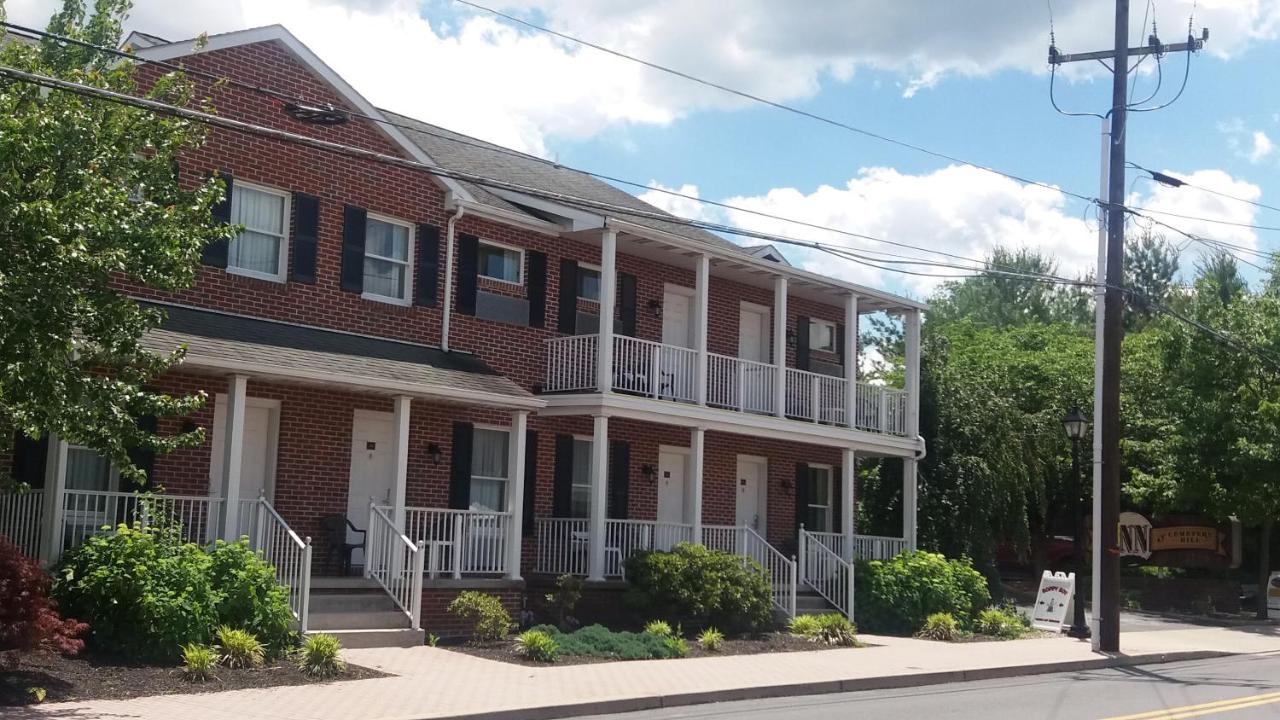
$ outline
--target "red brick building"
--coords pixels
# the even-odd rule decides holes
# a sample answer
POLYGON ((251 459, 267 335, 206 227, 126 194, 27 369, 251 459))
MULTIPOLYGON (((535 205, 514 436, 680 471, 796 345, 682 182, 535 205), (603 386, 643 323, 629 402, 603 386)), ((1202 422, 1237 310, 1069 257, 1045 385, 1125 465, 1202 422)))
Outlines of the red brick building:
MULTIPOLYGON (((915 467, 917 456, 920 303, 790 266, 772 247, 748 249, 684 224, 593 177, 376 108, 283 28, 276 26, 210 37, 206 47, 134 35, 138 53, 276 92, 199 81, 222 116, 465 175, 468 183, 395 163, 217 127, 178 167, 184 184, 220 173, 231 190, 219 216, 246 229, 231 243, 207 248, 196 286, 175 295, 132 286, 120 290, 168 311, 168 322, 146 340, 157 351, 187 344, 187 360, 157 385, 162 391, 208 393, 208 405, 191 417, 161 419, 159 432, 205 427, 205 446, 142 461, 169 506, 200 539, 248 534, 279 566, 301 616, 327 576, 364 574, 391 599, 403 622, 438 632, 449 625, 442 608, 462 588, 485 588, 520 606, 527 580, 574 572, 609 587, 623 578, 623 561, 635 552, 694 540, 761 560, 773 577, 780 611, 794 613, 795 586, 808 587, 843 609, 851 607, 850 557, 891 554, 914 544, 915 467), (903 460, 903 538, 856 536, 854 463, 870 456, 903 460), (902 318, 906 343, 905 387, 896 389, 857 380, 857 321, 872 312, 902 318)), ((14 469, 42 490, 43 527, 3 520, 49 558, 93 529, 138 508, 109 466, 88 450, 54 442, 19 444, 14 469)))

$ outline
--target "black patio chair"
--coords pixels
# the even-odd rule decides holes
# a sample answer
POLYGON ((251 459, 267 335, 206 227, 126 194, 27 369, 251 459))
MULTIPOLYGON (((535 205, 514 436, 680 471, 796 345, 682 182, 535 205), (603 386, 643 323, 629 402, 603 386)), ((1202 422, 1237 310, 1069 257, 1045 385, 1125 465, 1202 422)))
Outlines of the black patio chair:
POLYGON ((344 514, 332 514, 321 518, 320 523, 328 539, 328 552, 331 557, 337 556, 337 563, 340 567, 342 576, 350 575, 352 553, 357 549, 365 549, 368 531, 359 529, 344 514), (357 543, 348 542, 348 529, 361 535, 361 540, 357 543))

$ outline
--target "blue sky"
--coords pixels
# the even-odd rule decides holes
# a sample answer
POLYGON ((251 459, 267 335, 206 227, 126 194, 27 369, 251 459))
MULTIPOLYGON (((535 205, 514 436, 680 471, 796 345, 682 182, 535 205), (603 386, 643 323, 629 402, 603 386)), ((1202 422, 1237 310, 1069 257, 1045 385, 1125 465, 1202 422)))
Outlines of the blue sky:
MULTIPOLYGON (((376 104, 574 166, 777 214, 976 258, 996 244, 1033 246, 1058 256, 1065 274, 1091 272, 1096 234, 1085 204, 748 102, 538 33, 448 0, 188 0, 177 15, 164 0, 138 0, 129 26, 174 39, 274 23, 284 24, 376 104)), ((1052 4, 1058 45, 1066 52, 1107 47, 1113 0, 968 0, 961 4, 926 0, 807 0, 802 6, 780 0, 486 0, 506 12, 679 69, 916 144, 1093 196, 1098 190, 1099 146, 1097 119, 1060 117, 1049 105, 1045 57, 1052 4)), ((1271 72, 1280 58, 1280 0, 1161 0, 1155 16, 1165 42, 1182 40, 1190 13, 1212 32, 1207 50, 1194 58, 1187 90, 1172 108, 1131 117, 1129 159, 1218 190, 1280 205, 1279 90, 1271 72)), ((1185 189, 1159 188, 1135 179, 1132 202, 1157 209, 1237 222, 1280 225, 1280 214, 1185 189)), ((675 213, 873 250, 883 247, 652 194, 644 197, 675 213)), ((792 261, 851 279, 923 296, 934 290, 937 279, 909 278, 790 249, 792 261)), ((1059 101, 1069 109, 1101 111, 1109 100, 1109 82, 1095 67, 1076 66, 1058 80, 1059 101)), ((1173 225, 1217 239, 1272 251, 1278 247, 1275 232, 1165 217, 1173 225)), ((6 0, 13 19, 40 24, 55 0, 6 0)), ((1166 99, 1180 83, 1184 57, 1170 55, 1164 62, 1166 99)), ((1134 0, 1133 42, 1150 31, 1141 21, 1150 5, 1134 0)), ((1182 264, 1193 267, 1200 246, 1190 245, 1182 264)), ((1140 75, 1139 97, 1154 78, 1140 75)))

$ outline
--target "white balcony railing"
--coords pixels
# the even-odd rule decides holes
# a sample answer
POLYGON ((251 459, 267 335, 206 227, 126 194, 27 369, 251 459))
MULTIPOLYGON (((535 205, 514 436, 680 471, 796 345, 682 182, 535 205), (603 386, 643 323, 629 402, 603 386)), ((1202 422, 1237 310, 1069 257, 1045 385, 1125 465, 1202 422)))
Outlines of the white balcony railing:
MULTIPOLYGON (((834 425, 848 425, 846 379, 787 367, 781 381, 774 365, 708 352, 706 402, 710 406, 737 411, 769 415, 777 414, 776 383, 785 382, 785 415, 795 420, 834 425)), ((625 336, 614 336, 612 391, 688 403, 697 402, 697 352, 691 349, 625 336)), ((576 335, 547 339, 546 392, 579 392, 596 390, 598 335, 576 335)), ((907 431, 908 396, 906 391, 860 381, 857 385, 853 426, 859 429, 903 436, 907 431)))
POLYGON ((486 511, 407 507, 404 516, 404 534, 412 541, 426 543, 425 571, 430 579, 447 572, 456 580, 466 575, 502 575, 506 573, 508 561, 507 551, 511 521, 510 514, 486 511))
POLYGON ((15 492, 0 494, 0 535, 8 538, 25 554, 30 557, 35 557, 39 554, 44 522, 43 490, 31 490, 26 492, 15 492))

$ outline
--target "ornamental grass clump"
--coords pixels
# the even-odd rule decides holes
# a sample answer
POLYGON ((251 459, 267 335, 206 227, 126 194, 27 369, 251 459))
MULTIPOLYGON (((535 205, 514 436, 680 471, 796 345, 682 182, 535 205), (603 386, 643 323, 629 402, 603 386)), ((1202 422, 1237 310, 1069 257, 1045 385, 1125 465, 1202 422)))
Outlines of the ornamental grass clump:
POLYGON ((517 636, 515 643, 515 651, 517 655, 536 662, 553 663, 558 659, 559 647, 557 641, 551 634, 545 631, 536 629, 530 629, 517 636))
POLYGON ((975 624, 975 631, 981 634, 1002 639, 1017 639, 1022 637, 1030 631, 1029 620, 1023 615, 1012 608, 1004 607, 992 607, 984 610, 980 613, 975 624))
POLYGON ((341 673, 345 670, 346 664, 340 657, 341 645, 338 639, 332 635, 320 633, 306 636, 297 653, 297 661, 299 669, 305 674, 311 677, 322 678, 332 677, 341 673))
POLYGON ((790 632, 817 644, 841 647, 858 647, 859 643, 856 636, 856 626, 840 613, 831 612, 818 615, 799 615, 792 619, 789 628, 790 632))
POLYGON ((220 662, 230 668, 254 668, 261 667, 265 661, 265 650, 261 642, 251 633, 224 625, 219 627, 216 633, 216 640, 220 662))
POLYGON ((724 634, 715 628, 707 628, 700 633, 697 638, 698 645, 704 650, 710 652, 718 652, 723 649, 725 638, 724 634))
POLYGON ((659 620, 654 620, 646 624, 644 628, 644 633, 664 637, 670 637, 674 634, 671 625, 665 621, 659 620))
POLYGON ((195 642, 184 645, 181 649, 182 660, 181 667, 184 678, 191 682, 204 682, 213 677, 213 672, 218 663, 218 655, 212 647, 195 642))
POLYGON ((941 612, 930 614, 916 636, 925 639, 949 642, 953 642, 962 638, 963 633, 956 619, 950 613, 941 612))

